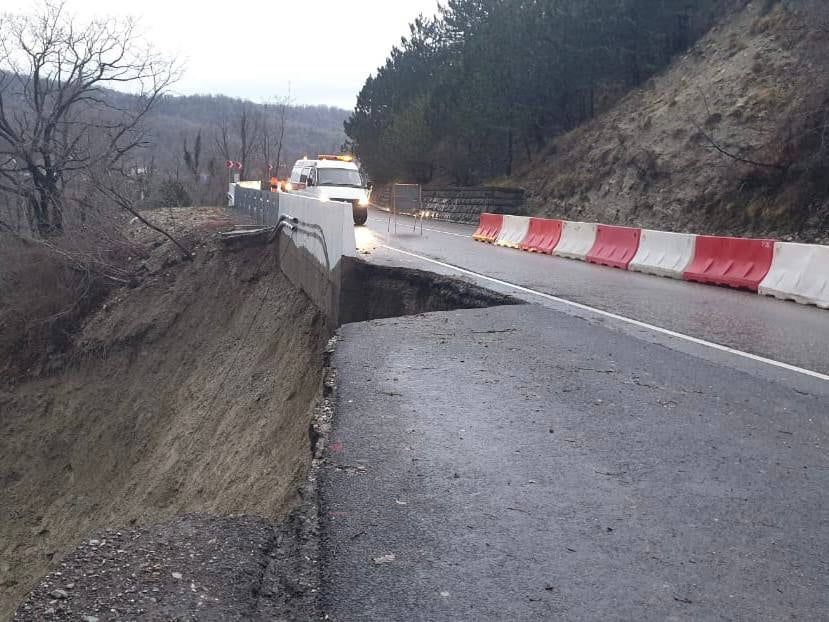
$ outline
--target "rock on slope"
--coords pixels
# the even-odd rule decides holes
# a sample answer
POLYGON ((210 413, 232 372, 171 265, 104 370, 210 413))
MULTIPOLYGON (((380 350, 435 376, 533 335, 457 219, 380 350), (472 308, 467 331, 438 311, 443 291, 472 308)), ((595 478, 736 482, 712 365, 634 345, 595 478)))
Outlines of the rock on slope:
POLYGON ((794 3, 753 1, 728 16, 665 72, 629 94, 607 113, 553 142, 537 162, 526 167, 514 182, 528 188, 532 211, 545 216, 711 234, 776 235, 786 239, 829 242, 829 40, 829 7, 809 0, 794 3))
POLYGON ((201 515, 187 515, 162 524, 142 528, 100 531, 84 542, 30 593, 12 619, 16 622, 39 622, 45 620, 100 622, 106 620, 247 620, 258 621, 319 619, 316 597, 317 578, 313 563, 304 561, 309 553, 316 559, 313 539, 305 540, 305 529, 299 524, 301 512, 297 512, 287 521, 275 526, 262 519, 238 516, 220 517, 201 515))

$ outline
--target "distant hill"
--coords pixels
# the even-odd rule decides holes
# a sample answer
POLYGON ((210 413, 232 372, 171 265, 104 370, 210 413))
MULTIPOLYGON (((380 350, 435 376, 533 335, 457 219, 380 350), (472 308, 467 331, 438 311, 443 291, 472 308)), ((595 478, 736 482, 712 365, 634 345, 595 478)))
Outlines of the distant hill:
MULTIPOLYGON (((244 111, 249 120, 247 170, 243 172, 244 179, 260 179, 266 177, 268 161, 275 165, 281 115, 279 103, 266 105, 220 95, 167 96, 158 102, 143 123, 147 131, 148 147, 130 152, 129 166, 145 172, 144 205, 188 204, 192 202, 213 205, 223 203, 228 179, 225 160, 242 161, 239 121, 244 111), (265 158, 261 137, 264 118, 268 119, 271 142, 269 157, 265 158), (185 142, 193 157, 198 136, 200 136, 200 151, 197 166, 188 166, 185 157, 185 142), (220 127, 227 126, 227 154, 219 147, 220 127)), ((285 111, 285 129, 282 146, 280 176, 285 176, 295 160, 307 154, 338 152, 346 141, 344 122, 349 113, 345 110, 327 106, 306 106, 288 105, 285 111)), ((31 114, 22 104, 17 93, 13 88, 4 93, 4 106, 10 116, 31 114)), ((105 89, 104 98, 115 107, 128 109, 133 105, 134 95, 105 89)))
MULTIPOLYGON (((215 205, 224 203, 228 177, 225 163, 226 159, 243 161, 239 123, 244 113, 248 119, 248 156, 242 179, 265 180, 268 162, 275 165, 281 115, 278 103, 266 105, 220 95, 197 95, 193 96, 166 96, 157 105, 146 121, 150 147, 134 155, 138 169, 146 171, 144 207, 192 204, 215 205), (264 118, 268 119, 271 141, 270 154, 266 157, 262 143, 262 126, 264 118), (197 166, 188 166, 185 156, 185 145, 194 159, 197 137, 201 143, 197 166), (227 129, 227 153, 222 149, 220 137, 223 124, 227 129)), ((285 110, 285 128, 278 176, 285 177, 295 160, 307 154, 339 152, 346 139, 343 126, 348 111, 326 106, 291 106, 285 110)), ((110 97, 129 97, 122 94, 110 93, 110 97)))
MULTIPOLYGON (((150 154, 158 165, 170 170, 183 165, 183 143, 186 138, 191 148, 197 135, 201 131, 203 148, 202 160, 206 163, 209 158, 217 158, 223 161, 215 143, 219 126, 225 120, 232 127, 238 118, 243 106, 247 106, 251 115, 263 114, 264 105, 220 95, 196 95, 192 96, 168 96, 158 105, 148 123, 152 133, 151 138, 154 144, 150 154)), ((345 140, 343 123, 348 114, 346 110, 325 106, 289 106, 286 115, 286 127, 281 161, 290 163, 305 154, 339 151, 345 140)), ((262 156, 255 147, 254 157, 257 167, 261 166, 262 156)), ((271 105, 270 114, 276 114, 271 105)))

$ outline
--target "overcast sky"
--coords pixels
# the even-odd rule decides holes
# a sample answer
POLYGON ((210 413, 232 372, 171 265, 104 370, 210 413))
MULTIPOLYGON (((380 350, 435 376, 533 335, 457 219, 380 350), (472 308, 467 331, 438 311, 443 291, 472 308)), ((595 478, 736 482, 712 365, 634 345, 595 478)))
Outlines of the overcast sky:
MULTIPOLYGON (((161 50, 177 55, 185 62, 186 72, 174 91, 183 94, 210 93, 259 100, 285 95, 290 85, 292 98, 298 104, 326 104, 352 109, 357 94, 367 76, 383 63, 392 45, 408 32, 408 24, 420 13, 431 15, 436 12, 437 0, 254 0, 218 2, 182 0, 66 0, 67 10, 81 17, 96 15, 131 15, 139 18, 148 38, 161 50)), ((0 0, 0 10, 18 12, 31 10, 32 0, 0 0)))

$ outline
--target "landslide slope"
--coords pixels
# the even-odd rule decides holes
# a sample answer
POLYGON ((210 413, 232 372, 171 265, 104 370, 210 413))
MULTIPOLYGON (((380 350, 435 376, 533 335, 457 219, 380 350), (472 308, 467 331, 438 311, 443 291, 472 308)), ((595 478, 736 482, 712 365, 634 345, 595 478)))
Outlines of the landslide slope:
POLYGON ((277 521, 291 508, 311 462, 310 411, 320 389, 324 352, 328 331, 321 314, 279 271, 273 251, 260 247, 230 253, 209 242, 198 247, 194 261, 180 264, 160 256, 138 288, 117 290, 98 311, 88 317, 58 369, 40 377, 0 384, 0 619, 5 619, 35 582, 94 529, 154 524, 185 513, 246 514, 277 521))
POLYGON ((525 166, 512 182, 527 188, 531 211, 544 216, 708 234, 761 235, 825 243, 829 241, 829 5, 809 0, 793 2, 751 1, 725 18, 667 70, 630 93, 605 114, 554 141, 536 161, 525 166))

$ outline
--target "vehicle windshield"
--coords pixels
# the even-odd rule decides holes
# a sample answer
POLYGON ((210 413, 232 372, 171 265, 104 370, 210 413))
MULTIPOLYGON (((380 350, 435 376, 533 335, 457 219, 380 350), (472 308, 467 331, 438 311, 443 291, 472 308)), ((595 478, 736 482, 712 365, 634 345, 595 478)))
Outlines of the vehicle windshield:
POLYGON ((354 170, 334 168, 317 168, 318 181, 316 182, 321 186, 340 186, 363 187, 363 181, 359 172, 354 170))

